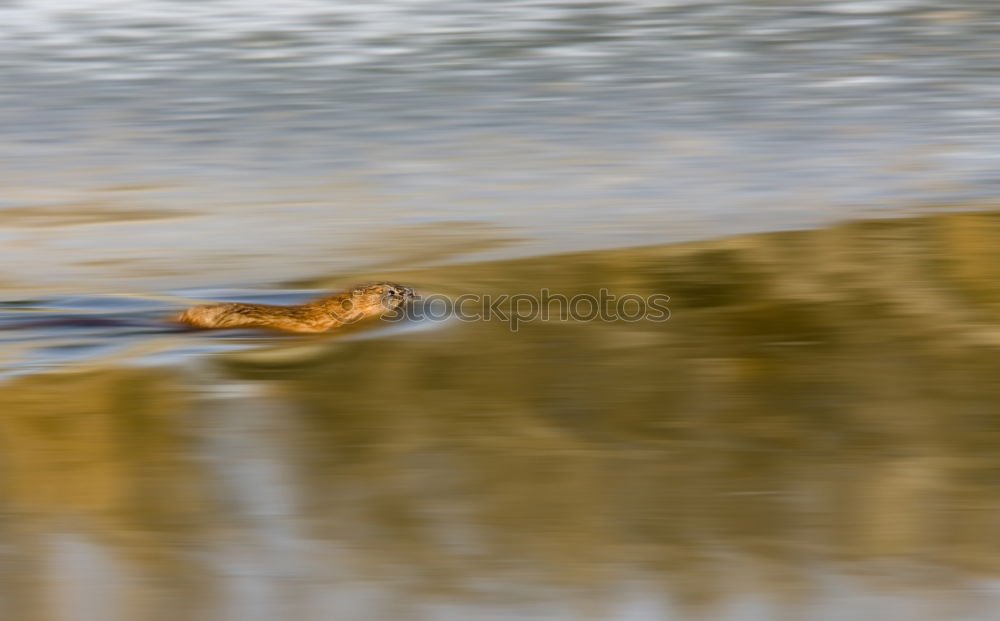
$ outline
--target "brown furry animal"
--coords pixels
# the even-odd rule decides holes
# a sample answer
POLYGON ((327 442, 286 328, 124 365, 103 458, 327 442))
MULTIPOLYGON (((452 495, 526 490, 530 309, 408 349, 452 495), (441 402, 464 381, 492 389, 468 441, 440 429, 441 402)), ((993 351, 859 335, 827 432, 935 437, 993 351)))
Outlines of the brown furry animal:
POLYGON ((177 321, 200 328, 220 329, 237 328, 267 328, 300 333, 315 333, 327 331, 365 319, 378 317, 401 306, 414 296, 413 290, 394 283, 383 282, 355 287, 351 290, 315 300, 302 305, 288 306, 236 303, 225 303, 201 305, 188 309, 177 317, 177 321))

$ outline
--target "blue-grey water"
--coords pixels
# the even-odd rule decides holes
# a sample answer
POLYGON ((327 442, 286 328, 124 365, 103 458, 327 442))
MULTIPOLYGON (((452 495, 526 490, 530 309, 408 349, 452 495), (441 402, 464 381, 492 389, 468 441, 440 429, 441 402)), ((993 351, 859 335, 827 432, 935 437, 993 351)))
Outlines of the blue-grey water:
POLYGON ((496 2, 189 2, 161 1, 80 3, 41 0, 0 5, 0 188, 0 234, 3 260, 19 267, 3 277, 8 286, 113 291, 164 286, 255 284, 368 268, 394 253, 407 262, 440 239, 425 234, 460 224, 453 235, 475 242, 454 254, 487 258, 706 238, 731 233, 807 226, 832 220, 989 199, 997 191, 1000 5, 985 1, 687 2, 500 1, 496 2))
POLYGON ((985 621, 1000 616, 997 473, 1000 469, 1000 225, 995 198, 1000 182, 1000 4, 984 1, 372 1, 0 0, 0 621, 344 621, 766 619, 985 621), (181 308, 207 299, 294 305, 331 289, 377 278, 398 281, 428 294, 598 293, 670 296, 670 321, 526 321, 515 333, 502 321, 412 321, 317 336, 185 330, 170 321, 181 308))

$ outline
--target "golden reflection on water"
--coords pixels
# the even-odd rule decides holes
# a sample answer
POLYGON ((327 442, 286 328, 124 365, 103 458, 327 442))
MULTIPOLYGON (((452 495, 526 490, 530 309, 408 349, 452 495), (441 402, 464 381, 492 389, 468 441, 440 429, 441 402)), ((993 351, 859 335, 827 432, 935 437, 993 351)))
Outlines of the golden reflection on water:
POLYGON ((923 610, 924 618, 987 618, 997 610, 1000 410, 1000 213, 958 213, 903 220, 852 223, 821 230, 758 235, 702 243, 445 267, 392 277, 437 292, 613 291, 670 294, 671 320, 664 323, 531 322, 513 334, 501 323, 446 323, 429 331, 232 354, 163 369, 117 367, 14 378, 0 388, 0 535, 6 553, 0 617, 61 620, 84 608, 97 619, 269 619, 508 618, 516 612, 530 618, 800 618, 818 611, 835 620, 923 610))

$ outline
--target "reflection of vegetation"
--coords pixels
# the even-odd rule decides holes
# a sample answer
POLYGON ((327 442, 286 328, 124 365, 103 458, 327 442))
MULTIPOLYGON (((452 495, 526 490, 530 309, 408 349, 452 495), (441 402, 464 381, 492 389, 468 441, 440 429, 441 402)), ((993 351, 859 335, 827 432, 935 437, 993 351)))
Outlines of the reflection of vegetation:
POLYGON ((151 510, 150 517, 160 514, 153 508, 167 497, 156 473, 163 469, 156 459, 171 456, 173 445, 169 428, 164 430, 164 420, 176 405, 176 400, 166 388, 149 375, 134 372, 28 377, 11 384, 0 394, 4 415, 0 421, 0 440, 3 444, 5 504, 19 512, 46 514, 77 510, 114 519, 133 514, 136 509, 151 510))
POLYGON ((111 208, 95 203, 84 203, 47 206, 7 207, 0 214, 0 223, 7 227, 22 227, 27 228, 84 225, 106 223, 180 218, 189 215, 179 211, 127 208, 111 208))
POLYGON ((795 566, 821 558, 846 560, 919 555, 924 560, 993 570, 997 551, 985 529, 1000 501, 990 482, 999 444, 1000 358, 992 322, 995 260, 977 271, 955 231, 977 231, 977 256, 991 251, 983 230, 1000 242, 999 217, 992 214, 956 214, 924 219, 856 223, 825 230, 771 234, 689 245, 574 255, 450 268, 445 274, 415 274, 405 282, 449 281, 448 289, 500 292, 535 291, 544 286, 569 293, 599 289, 671 294, 672 319, 664 324, 531 324, 515 336, 499 325, 463 324, 417 338, 342 344, 327 355, 277 369, 236 367, 246 377, 278 377, 314 427, 308 485, 327 488, 329 528, 342 533, 346 524, 364 525, 358 537, 394 541, 395 558, 464 575, 468 563, 500 558, 530 560, 548 576, 576 582, 576 570, 631 558, 685 577, 694 591, 708 589, 719 547, 795 566), (472 557, 448 554, 439 532, 450 515, 453 523, 478 526, 472 557), (344 502, 356 482, 365 482, 367 502, 344 502))
POLYGON ((53 594, 26 589, 45 572, 46 536, 95 531, 101 542, 110 544, 115 556, 150 567, 158 579, 153 589, 174 588, 188 592, 199 588, 192 567, 177 554, 178 539, 200 529, 199 494, 185 463, 188 448, 176 424, 178 402, 176 385, 165 376, 139 371, 110 371, 44 376, 30 376, 9 382, 0 393, 0 504, 7 518, 1 530, 11 547, 16 544, 24 558, 18 558, 18 582, 3 582, 0 592, 8 618, 36 618, 53 594))
MULTIPOLYGON (((816 231, 779 233, 673 247, 637 249, 452 267, 395 278, 431 289, 510 293, 547 287, 570 294, 598 289, 671 295, 672 320, 662 324, 530 323, 514 336, 501 323, 449 324, 436 331, 310 347, 303 356, 228 357, 224 370, 232 377, 270 387, 290 427, 269 441, 285 446, 302 515, 291 516, 312 538, 338 542, 370 576, 440 590, 480 584, 485 577, 589 588, 598 594, 619 567, 639 567, 662 577, 685 602, 709 602, 726 594, 740 558, 766 590, 809 595, 809 569, 834 563, 889 561, 911 570, 933 566, 997 575, 1000 544, 991 533, 1000 503, 1000 412, 997 268, 1000 217, 992 214, 954 214, 921 219, 857 223, 816 231)), ((108 531, 151 530, 172 541, 188 532, 207 536, 213 512, 189 513, 183 507, 202 506, 187 445, 178 431, 179 388, 145 371, 111 371, 99 374, 24 379, 0 391, 3 501, 16 528, 56 516, 86 516, 108 531)))

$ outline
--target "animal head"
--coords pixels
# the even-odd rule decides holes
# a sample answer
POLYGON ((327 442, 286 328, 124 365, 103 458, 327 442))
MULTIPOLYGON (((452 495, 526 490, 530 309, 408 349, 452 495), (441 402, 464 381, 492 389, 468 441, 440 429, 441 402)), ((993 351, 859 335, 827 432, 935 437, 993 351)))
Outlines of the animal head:
POLYGON ((354 287, 352 291, 351 298, 355 305, 365 308, 373 308, 380 306, 387 312, 399 307, 415 296, 413 289, 389 282, 382 282, 354 287))

